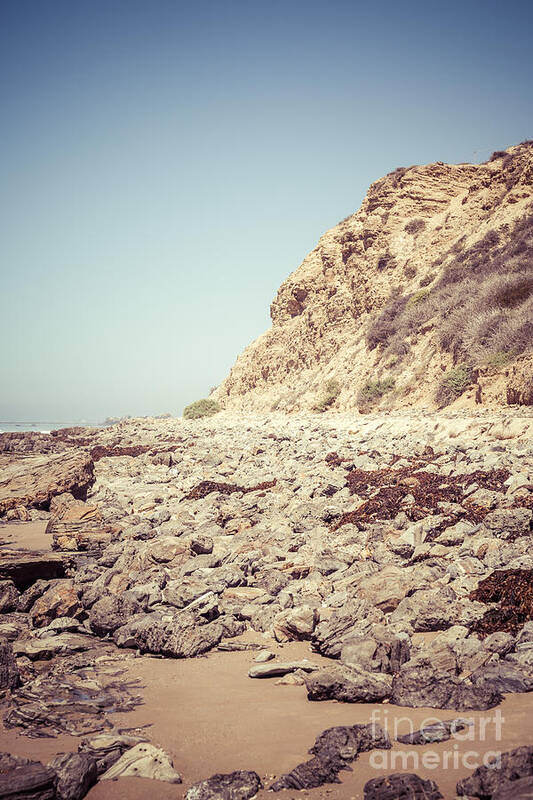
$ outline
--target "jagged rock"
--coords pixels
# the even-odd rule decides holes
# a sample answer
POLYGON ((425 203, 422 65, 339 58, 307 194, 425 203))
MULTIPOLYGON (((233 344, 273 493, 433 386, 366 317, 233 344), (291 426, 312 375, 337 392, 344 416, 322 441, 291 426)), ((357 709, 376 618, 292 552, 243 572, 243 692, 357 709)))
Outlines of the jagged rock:
POLYGON ((174 770, 172 762, 168 755, 162 750, 147 742, 143 742, 126 751, 108 770, 99 777, 99 781, 110 780, 122 777, 143 777, 175 784, 183 782, 181 776, 174 770))
POLYGON ((42 763, 0 752, 0 798, 12 800, 55 800, 56 796, 55 789, 57 778, 55 771, 50 767, 46 767, 42 763))
POLYGON ((20 638, 14 644, 13 648, 17 657, 24 656, 28 658, 32 661, 39 661, 48 660, 56 656, 70 655, 79 652, 89 650, 94 646, 94 642, 90 636, 65 632, 67 633, 52 634, 45 637, 38 637, 20 638))
POLYGON ((135 647, 144 652, 159 653, 166 656, 180 658, 194 657, 208 651, 218 645, 225 633, 224 625, 217 621, 206 624, 198 624, 198 617, 191 613, 182 611, 175 614, 162 615, 157 613, 136 615, 131 621, 116 630, 113 637, 119 647, 135 647))
POLYGON ((446 671, 438 672, 430 659, 419 657, 404 664, 393 679, 391 697, 391 702, 397 705, 412 707, 429 707, 442 709, 467 710, 482 710, 494 707, 500 703, 503 698, 501 694, 488 686, 479 686, 466 679, 461 679, 457 676, 446 671))
POLYGON ((333 699, 343 702, 380 702, 389 697, 392 691, 392 680, 390 676, 383 674, 366 672, 362 670, 340 666, 334 666, 330 668, 320 669, 306 678, 306 684, 309 700, 317 701, 333 699))
POLYGON ((347 639, 341 650, 340 660, 345 665, 373 672, 393 673, 398 671, 401 665, 409 659, 410 653, 410 640, 406 633, 395 634, 382 625, 376 624, 371 626, 367 636, 362 635, 347 639))
POLYGON ((492 796, 491 800, 530 800, 533 796, 533 775, 510 781, 499 787, 492 796))
POLYGON ((88 753, 69 753, 59 755, 51 761, 49 765, 57 774, 56 795, 57 800, 82 800, 90 789, 97 781, 97 766, 95 761, 88 753))
POLYGON ((2 476, 0 480, 0 517, 10 509, 18 506, 29 507, 48 508, 51 498, 55 495, 69 492, 76 498, 85 500, 88 489, 94 481, 94 464, 92 459, 85 451, 69 450, 63 453, 50 455, 33 455, 22 458, 7 460, 4 456, 0 464, 2 476))
POLYGON ((252 771, 237 771, 227 774, 216 774, 191 786, 185 795, 185 800, 248 800, 254 797, 263 786, 259 775, 252 771))
POLYGON ((533 529, 533 512, 525 508, 506 509, 497 509, 486 515, 483 521, 483 527, 491 536, 495 536, 504 539, 513 539, 520 536, 529 535, 533 529))
POLYGON ((275 617, 273 628, 273 634, 277 641, 282 642, 293 640, 310 640, 319 619, 319 614, 318 609, 303 605, 292 609, 288 609, 282 612, 275 617))
POLYGON ((20 612, 29 612, 36 601, 49 587, 50 583, 48 580, 38 579, 18 597, 17 610, 20 612))
POLYGON ((80 753, 86 753, 95 761, 97 769, 97 775, 99 776, 106 772, 112 765, 116 763, 123 754, 138 744, 147 740, 141 737, 128 735, 109 733, 102 733, 82 740, 78 748, 80 753))
POLYGON ((19 671, 15 660, 11 643, 6 641, 0 642, 0 690, 7 689, 15 689, 18 685, 20 681, 19 671))
POLYGON ((330 658, 339 658, 344 644, 353 634, 353 628, 358 623, 363 623, 360 629, 364 630, 364 625, 381 622, 383 618, 383 613, 363 600, 350 600, 342 609, 336 610, 328 621, 322 622, 315 629, 312 639, 312 649, 330 658))
POLYGON ((501 693, 523 693, 533 691, 533 666, 526 671, 522 669, 517 665, 506 661, 499 661, 499 662, 481 667, 471 674, 470 678, 473 684, 479 687, 486 688, 501 693))
POLYGON ((71 502, 61 504, 47 525, 46 533, 53 535, 53 550, 82 551, 90 551, 103 549, 110 543, 119 531, 119 527, 105 524, 101 513, 98 507, 73 498, 71 502))
POLYGON ((297 670, 302 670, 306 672, 311 672, 319 669, 318 665, 305 660, 290 662, 273 662, 262 664, 258 664, 250 668, 247 675, 252 678, 269 678, 282 676, 297 670))
POLYGON ((461 731, 473 724, 472 720, 453 719, 455 720, 447 720, 428 725, 421 729, 407 734, 397 736, 397 740, 403 744, 424 745, 431 743, 441 742, 450 739, 457 731, 461 731))
POLYGON ((16 610, 19 598, 19 593, 11 580, 0 580, 0 614, 7 613, 16 610))
POLYGON ((437 784, 431 780, 425 780, 414 774, 406 773, 402 774, 394 774, 373 778, 364 785, 364 800, 443 800, 443 796, 439 790, 437 784))
POLYGON ((344 769, 350 769, 349 764, 355 760, 360 752, 364 752, 374 749, 390 749, 391 745, 388 735, 377 725, 338 726, 325 730, 316 740, 314 746, 308 751, 315 756, 306 762, 300 764, 288 773, 282 776, 271 785, 270 790, 275 792, 287 789, 294 789, 298 790, 314 788, 327 783, 340 783, 338 776, 339 772, 344 769))
POLYGON ((30 616, 35 627, 42 627, 48 624, 57 617, 67 616, 70 617, 74 616, 82 609, 78 599, 78 594, 74 584, 73 580, 69 579, 64 580, 55 582, 36 600, 31 609, 30 616))
POLYGON ((404 598, 398 605, 390 617, 391 624, 408 621, 415 632, 424 632, 442 630, 447 628, 456 620, 457 612, 455 601, 457 595, 448 587, 439 587, 438 589, 418 590, 409 597, 404 598))
POLYGON ((494 797, 496 792, 501 788, 507 788, 508 781, 512 784, 520 779, 533 776, 533 746, 523 746, 510 751, 502 753, 498 760, 496 767, 490 765, 478 767, 470 777, 463 779, 457 783, 456 790, 459 796, 475 797, 483 800, 494 797))
POLYGON ((208 554, 212 553, 213 549, 213 541, 212 537, 206 535, 198 534, 190 539, 190 546, 191 552, 197 555, 208 554))

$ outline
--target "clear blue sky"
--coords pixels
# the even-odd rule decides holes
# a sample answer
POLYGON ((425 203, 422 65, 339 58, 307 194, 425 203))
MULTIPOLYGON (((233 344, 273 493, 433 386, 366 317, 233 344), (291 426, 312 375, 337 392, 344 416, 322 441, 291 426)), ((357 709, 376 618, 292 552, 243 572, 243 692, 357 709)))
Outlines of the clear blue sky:
POLYGON ((226 375, 237 354, 269 325, 268 307, 280 283, 314 246, 320 234, 358 207, 370 183, 397 166, 436 161, 483 161, 494 151, 533 136, 532 2, 374 0, 191 2, 152 0, 0 0, 1 147, 0 152, 0 323, 1 365, 0 420, 97 419, 110 415, 180 412, 185 404, 204 395, 226 375))

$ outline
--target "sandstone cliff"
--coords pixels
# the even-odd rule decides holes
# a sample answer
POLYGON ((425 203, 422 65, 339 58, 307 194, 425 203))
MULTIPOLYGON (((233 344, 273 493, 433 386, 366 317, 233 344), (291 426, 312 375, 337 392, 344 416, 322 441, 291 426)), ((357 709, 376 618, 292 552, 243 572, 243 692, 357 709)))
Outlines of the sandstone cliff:
POLYGON ((533 403, 532 360, 533 318, 533 141, 495 153, 487 163, 450 165, 441 163, 397 169, 371 185, 360 209, 321 237, 316 247, 281 286, 271 306, 272 327, 242 352, 228 377, 212 395, 225 408, 257 410, 370 410, 409 406, 435 408, 446 405, 533 403))

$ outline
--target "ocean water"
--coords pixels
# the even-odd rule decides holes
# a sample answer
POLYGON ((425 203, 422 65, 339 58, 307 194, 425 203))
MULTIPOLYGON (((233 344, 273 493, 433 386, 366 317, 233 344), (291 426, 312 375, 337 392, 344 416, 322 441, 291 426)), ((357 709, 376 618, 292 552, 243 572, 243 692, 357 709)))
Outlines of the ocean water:
POLYGON ((84 420, 78 421, 47 421, 25 422, 18 422, 0 421, 0 433, 9 432, 18 432, 33 431, 37 432, 48 433, 52 430, 62 428, 78 426, 93 427, 100 427, 97 423, 88 422, 84 420))

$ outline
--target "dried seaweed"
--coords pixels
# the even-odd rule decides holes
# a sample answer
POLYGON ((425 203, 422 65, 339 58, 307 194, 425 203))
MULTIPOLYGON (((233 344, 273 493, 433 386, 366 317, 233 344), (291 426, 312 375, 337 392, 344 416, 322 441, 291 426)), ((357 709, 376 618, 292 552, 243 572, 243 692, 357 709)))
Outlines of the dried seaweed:
POLYGON ((533 570, 510 569, 512 570, 497 570, 481 581, 476 589, 469 596, 470 600, 486 603, 500 603, 499 607, 488 610, 481 619, 472 624, 471 629, 482 637, 498 631, 504 631, 516 634, 528 620, 533 620, 533 570))
POLYGON ((229 495, 235 492, 240 492, 244 494, 256 491, 264 491, 273 488, 276 484, 278 480, 274 479, 275 480, 263 482, 251 487, 245 487, 235 484, 222 483, 211 481, 203 481, 196 485, 188 494, 185 499, 190 500, 202 499, 212 492, 217 492, 222 494, 229 495))

